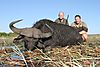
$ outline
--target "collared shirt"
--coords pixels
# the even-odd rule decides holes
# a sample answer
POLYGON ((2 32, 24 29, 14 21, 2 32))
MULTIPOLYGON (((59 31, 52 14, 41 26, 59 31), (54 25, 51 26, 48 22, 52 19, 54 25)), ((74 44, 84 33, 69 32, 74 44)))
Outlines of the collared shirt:
POLYGON ((60 18, 59 18, 54 21, 57 23, 64 24, 65 25, 69 25, 67 19, 63 19, 63 22, 61 22, 60 18))
POLYGON ((71 26, 77 29, 78 29, 79 32, 83 30, 87 32, 88 32, 88 29, 86 24, 84 24, 86 23, 82 21, 78 24, 74 22, 71 24, 71 26))

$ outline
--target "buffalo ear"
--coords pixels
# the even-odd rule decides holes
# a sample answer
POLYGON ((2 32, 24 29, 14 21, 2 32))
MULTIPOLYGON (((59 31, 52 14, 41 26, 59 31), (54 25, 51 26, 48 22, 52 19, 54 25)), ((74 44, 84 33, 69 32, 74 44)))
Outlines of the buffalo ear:
POLYGON ((41 38, 47 38, 53 35, 52 34, 51 32, 45 33, 43 33, 40 29, 34 28, 24 28, 20 33, 20 34, 28 37, 41 38))

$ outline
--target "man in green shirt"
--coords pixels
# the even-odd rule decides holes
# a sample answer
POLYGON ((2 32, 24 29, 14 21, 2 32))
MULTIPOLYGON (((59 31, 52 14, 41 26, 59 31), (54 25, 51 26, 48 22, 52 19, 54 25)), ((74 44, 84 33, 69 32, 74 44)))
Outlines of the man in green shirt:
POLYGON ((58 17, 55 21, 55 22, 60 24, 69 25, 67 19, 64 18, 64 12, 59 12, 58 17))
POLYGON ((88 37, 87 33, 88 31, 87 25, 82 21, 81 20, 81 16, 80 15, 76 15, 75 17, 75 21, 70 25, 75 28, 76 28, 79 33, 81 34, 84 41, 87 41, 88 37))

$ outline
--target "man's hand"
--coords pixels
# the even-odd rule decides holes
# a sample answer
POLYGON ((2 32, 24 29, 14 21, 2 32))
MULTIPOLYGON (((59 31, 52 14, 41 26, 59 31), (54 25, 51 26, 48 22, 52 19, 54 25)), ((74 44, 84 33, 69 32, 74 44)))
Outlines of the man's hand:
POLYGON ((87 32, 83 30, 84 31, 78 32, 81 34, 86 34, 87 32))

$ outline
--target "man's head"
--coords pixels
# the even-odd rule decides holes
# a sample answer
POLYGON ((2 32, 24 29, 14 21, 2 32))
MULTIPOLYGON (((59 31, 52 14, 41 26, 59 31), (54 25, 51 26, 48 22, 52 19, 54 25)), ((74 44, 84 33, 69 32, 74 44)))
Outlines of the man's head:
POLYGON ((59 12, 58 17, 61 19, 65 18, 64 17, 64 12, 59 12))
POLYGON ((81 16, 80 15, 76 15, 75 17, 75 21, 78 25, 81 21, 81 16))

